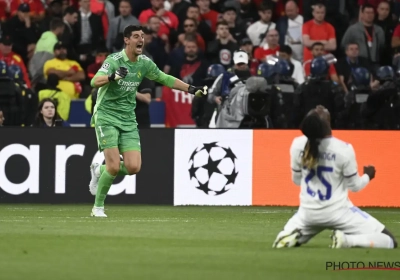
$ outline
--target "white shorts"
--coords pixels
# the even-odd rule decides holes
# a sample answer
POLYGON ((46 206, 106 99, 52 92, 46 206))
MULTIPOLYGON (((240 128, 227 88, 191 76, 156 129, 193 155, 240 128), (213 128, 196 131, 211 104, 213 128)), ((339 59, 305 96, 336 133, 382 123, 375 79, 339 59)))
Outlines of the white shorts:
POLYGON ((352 207, 344 207, 333 212, 331 211, 327 212, 319 210, 317 211, 306 211, 301 209, 293 216, 289 219, 284 228, 284 232, 291 232, 296 229, 300 229, 303 238, 300 238, 299 243, 305 243, 318 233, 326 229, 331 229, 340 230, 349 235, 360 234, 365 234, 380 233, 384 230, 385 226, 376 219, 365 212, 354 206, 352 207))

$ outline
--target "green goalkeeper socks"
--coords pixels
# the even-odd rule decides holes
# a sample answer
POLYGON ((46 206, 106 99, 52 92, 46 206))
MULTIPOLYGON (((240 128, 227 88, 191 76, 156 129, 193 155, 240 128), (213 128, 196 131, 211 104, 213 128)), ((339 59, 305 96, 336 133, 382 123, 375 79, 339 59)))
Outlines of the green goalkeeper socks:
MULTIPOLYGON (((117 176, 127 175, 129 174, 125 166, 123 161, 121 161, 120 164, 120 168, 118 173, 117 176)), ((105 165, 101 165, 100 168, 100 174, 101 174, 105 171, 106 167, 105 165)))
POLYGON ((101 175, 98 183, 98 187, 95 199, 95 203, 94 206, 97 207, 104 207, 104 202, 108 192, 113 182, 116 177, 109 174, 107 170, 104 170, 101 175))

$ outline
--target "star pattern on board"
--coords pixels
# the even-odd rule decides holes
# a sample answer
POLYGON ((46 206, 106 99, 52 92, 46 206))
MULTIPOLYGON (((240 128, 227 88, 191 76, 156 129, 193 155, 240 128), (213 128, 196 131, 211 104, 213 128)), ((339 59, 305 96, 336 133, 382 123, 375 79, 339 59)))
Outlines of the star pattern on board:
POLYGON ((218 142, 213 142, 209 143, 203 143, 202 148, 196 148, 191 154, 188 162, 192 161, 188 170, 189 174, 190 180, 195 179, 199 185, 195 187, 207 194, 211 192, 217 196, 225 193, 229 191, 228 185, 235 184, 237 178, 239 173, 236 169, 235 165, 235 161, 237 158, 230 147, 226 148, 218 145, 218 142), (222 174, 227 180, 224 186, 220 190, 216 191, 209 188, 209 180, 213 173, 222 174), (234 166, 231 174, 223 174, 218 167, 222 160, 228 158, 233 162, 234 166), (195 167, 194 161, 196 154, 203 150, 207 150, 208 156, 207 163, 200 166, 195 167), (211 157, 211 152, 212 148, 219 148, 225 151, 225 155, 221 159, 215 160, 211 157), (208 180, 204 183, 200 182, 195 173, 201 168, 206 170, 208 174, 208 180))

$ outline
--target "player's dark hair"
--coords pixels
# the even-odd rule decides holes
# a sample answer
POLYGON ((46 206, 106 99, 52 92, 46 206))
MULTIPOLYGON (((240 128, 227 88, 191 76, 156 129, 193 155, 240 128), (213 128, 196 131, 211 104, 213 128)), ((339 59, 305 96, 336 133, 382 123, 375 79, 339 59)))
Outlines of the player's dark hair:
POLYGON ((125 28, 123 32, 124 37, 126 38, 130 38, 132 34, 132 32, 139 31, 140 31, 144 28, 142 26, 138 25, 130 25, 126 27, 125 28))
POLYGON ((292 49, 291 47, 287 45, 284 45, 280 47, 279 52, 285 53, 289 55, 292 55, 292 49))
POLYGON ((62 19, 58 18, 53 18, 50 23, 50 30, 54 31, 55 30, 58 28, 62 28, 64 25, 64 23, 62 19))
POLYGON ((316 42, 312 44, 311 49, 311 50, 315 48, 313 47, 320 46, 324 47, 324 45, 320 42, 316 42))
POLYGON ((320 143, 320 139, 324 138, 326 135, 326 126, 322 120, 319 116, 317 112, 313 112, 305 117, 301 123, 300 128, 302 132, 308 139, 308 140, 305 146, 302 158, 302 165, 309 169, 314 168, 318 163, 319 150, 318 149, 320 143))

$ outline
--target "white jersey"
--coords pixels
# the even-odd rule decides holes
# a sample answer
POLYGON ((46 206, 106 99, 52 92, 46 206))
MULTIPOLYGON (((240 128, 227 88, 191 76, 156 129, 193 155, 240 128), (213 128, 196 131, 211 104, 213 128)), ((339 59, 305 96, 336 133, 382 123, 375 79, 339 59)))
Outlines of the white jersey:
POLYGON ((302 166, 302 155, 308 139, 304 136, 294 138, 290 151, 292 174, 292 178, 295 184, 300 185, 301 189, 300 196, 300 207, 306 210, 320 210, 333 211, 341 207, 348 206, 353 206, 348 197, 348 190, 359 191, 368 184, 369 180, 368 175, 359 176, 357 163, 354 150, 351 144, 342 141, 336 138, 332 137, 322 139, 319 146, 319 157, 318 164, 314 169, 310 170, 302 166))

